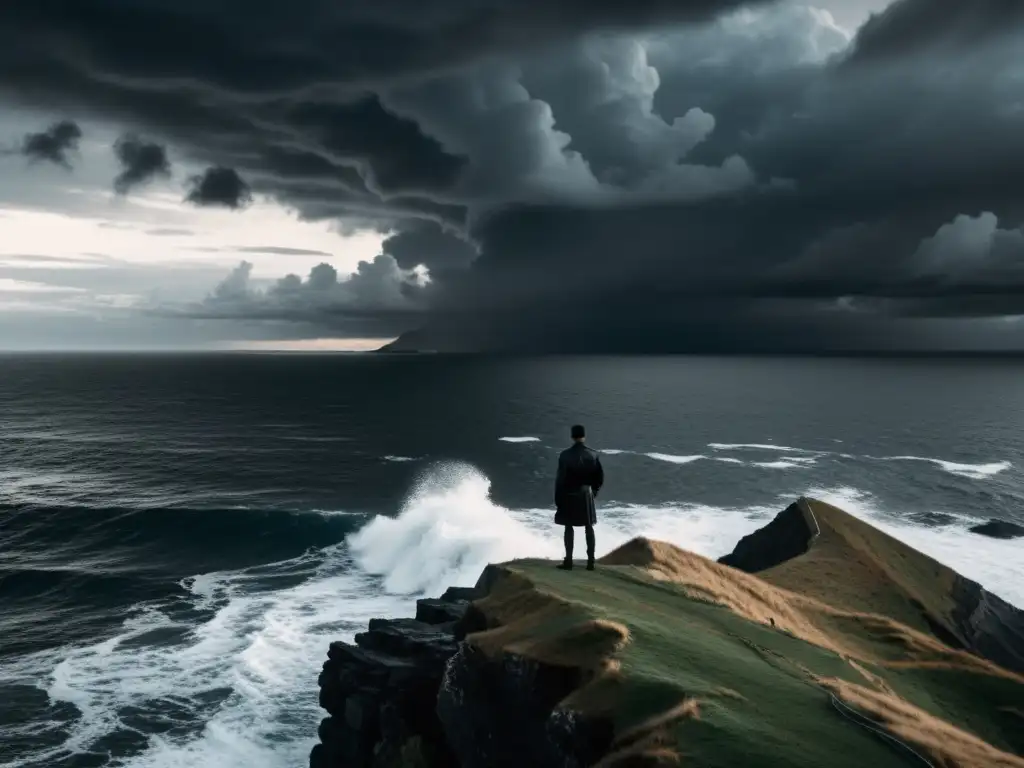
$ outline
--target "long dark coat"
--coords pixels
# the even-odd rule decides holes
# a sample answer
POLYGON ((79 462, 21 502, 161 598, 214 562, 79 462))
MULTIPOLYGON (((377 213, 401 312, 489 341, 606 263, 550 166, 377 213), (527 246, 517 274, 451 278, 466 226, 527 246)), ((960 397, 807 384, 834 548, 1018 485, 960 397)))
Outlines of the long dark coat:
POLYGON ((560 453, 555 486, 555 524, 579 527, 597 524, 595 499, 604 483, 604 474, 598 453, 581 443, 577 443, 560 453))

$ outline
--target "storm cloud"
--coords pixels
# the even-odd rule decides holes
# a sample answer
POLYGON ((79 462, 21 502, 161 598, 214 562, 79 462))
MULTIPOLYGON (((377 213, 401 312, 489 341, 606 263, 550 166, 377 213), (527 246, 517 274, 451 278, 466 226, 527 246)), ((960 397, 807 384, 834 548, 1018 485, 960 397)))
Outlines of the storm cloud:
POLYGON ((347 278, 320 272, 255 288, 244 265, 188 315, 274 318, 324 325, 377 314, 389 331, 417 330, 404 343, 439 348, 673 350, 837 348, 931 344, 955 318, 989 318, 1019 313, 1024 122, 1019 63, 1024 57, 1024 12, 1020 3, 897 0, 854 33, 812 2, 505 0, 384 0, 371 6, 314 0, 247 4, 156 1, 126 9, 111 0, 41 0, 23 8, 0 7, 0 95, 35 108, 75 110, 138 127, 208 171, 189 180, 188 203, 242 210, 257 195, 273 198, 308 220, 332 219, 342 231, 384 232, 381 254, 347 278))
MULTIPOLYGON (((324 262, 312 268, 306 278, 292 273, 268 284, 258 285, 252 276, 253 263, 241 261, 201 302, 179 308, 171 314, 192 319, 219 319, 302 323, 318 334, 342 326, 352 333, 384 338, 401 333, 427 309, 421 297, 430 277, 423 269, 404 270, 388 255, 379 255, 371 261, 361 261, 352 275, 340 276, 333 266, 324 262)), ((168 314, 166 307, 155 314, 168 314)))
POLYGON ((69 156, 77 149, 82 135, 82 131, 78 124, 69 120, 63 120, 52 125, 43 131, 28 134, 24 137, 20 151, 22 155, 32 161, 46 161, 70 170, 72 166, 69 156))
POLYGON ((156 143, 145 141, 137 135, 129 133, 121 136, 114 144, 113 151, 122 169, 121 173, 114 180, 115 191, 119 194, 127 194, 132 188, 140 185, 155 177, 171 177, 171 168, 165 147, 156 143))
POLYGON ((187 202, 199 206, 220 206, 232 209, 239 209, 248 206, 253 200, 251 190, 248 183, 244 181, 236 170, 221 166, 207 168, 202 174, 189 178, 189 189, 185 198, 187 202))

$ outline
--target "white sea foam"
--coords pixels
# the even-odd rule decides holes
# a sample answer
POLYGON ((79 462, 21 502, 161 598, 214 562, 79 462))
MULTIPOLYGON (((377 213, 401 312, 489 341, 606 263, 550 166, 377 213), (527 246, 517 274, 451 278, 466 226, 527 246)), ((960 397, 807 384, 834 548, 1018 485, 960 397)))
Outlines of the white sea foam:
POLYGON ((51 700, 72 702, 82 713, 63 748, 78 752, 122 726, 119 713, 126 706, 155 712, 168 706, 205 713, 203 722, 192 735, 151 735, 148 748, 123 763, 134 768, 198 768, 215 765, 231 768, 282 768, 304 763, 315 740, 315 725, 322 714, 310 692, 310 676, 315 674, 331 641, 360 631, 371 617, 392 614, 398 605, 380 591, 373 578, 354 570, 341 545, 270 566, 200 575, 186 581, 194 607, 212 610, 212 616, 193 628, 174 623, 167 606, 139 608, 125 623, 119 635, 102 643, 68 650, 44 682, 51 700), (145 643, 143 637, 149 633, 179 631, 178 642, 145 643), (271 576, 287 576, 299 585, 275 590, 271 576))
POLYGON ((702 460, 712 460, 733 465, 747 466, 771 469, 782 469, 805 468, 815 463, 817 458, 804 456, 800 457, 786 456, 778 460, 745 462, 734 457, 710 457, 703 454, 687 455, 680 455, 652 452, 640 454, 649 458, 678 465, 683 465, 702 460))
POLYGON ((489 497, 489 479, 466 465, 454 463, 439 466, 422 478, 397 518, 379 516, 347 540, 356 561, 366 572, 382 576, 384 589, 392 593, 440 592, 449 584, 472 584, 486 564, 528 555, 557 556, 561 544, 549 535, 544 535, 513 517, 507 510, 493 503, 489 497))
MULTIPOLYGON (((330 640, 351 638, 372 616, 411 615, 415 596, 437 593, 449 585, 471 585, 486 563, 528 556, 555 558, 561 555, 561 535, 553 529, 551 509, 506 509, 489 498, 489 480, 469 465, 448 463, 425 472, 396 517, 377 517, 345 542, 284 562, 255 568, 198 575, 184 581, 183 599, 208 617, 183 631, 169 605, 140 608, 126 621, 119 636, 99 644, 66 650, 55 668, 51 658, 35 657, 27 680, 41 680, 52 699, 74 703, 83 713, 65 746, 84 748, 119 726, 119 710, 175 703, 188 708, 208 706, 197 732, 152 737, 146 750, 124 762, 126 768, 288 768, 306 761, 321 713, 312 686, 330 640), (180 631, 177 641, 156 645, 141 641, 148 632, 180 631), (291 579, 283 589, 270 577, 291 579)), ((881 509, 869 495, 850 488, 808 488, 806 493, 847 509, 974 579, 1015 604, 1024 606, 1024 553, 1018 544, 968 535, 966 518, 944 527, 914 526, 881 509)), ((640 506, 602 500, 597 531, 599 556, 639 534, 665 540, 712 558, 730 551, 738 540, 768 521, 793 498, 786 496, 759 506, 728 508, 683 503, 660 506, 640 506)), ((35 764, 46 764, 46 755, 36 755, 35 764)))
POLYGON ((500 441, 511 443, 520 443, 539 442, 541 438, 533 436, 504 436, 499 438, 500 441))
POLYGON ((790 458, 780 460, 764 462, 751 462, 749 466, 771 469, 792 469, 809 468, 806 463, 797 461, 790 458))
POLYGON ((1008 461, 1002 461, 974 464, 960 463, 933 458, 912 456, 893 456, 891 457, 867 457, 885 461, 912 461, 932 463, 949 473, 971 479, 985 479, 1000 473, 1012 467, 1012 463, 1008 461))
POLYGON ((751 443, 730 444, 728 443, 709 443, 707 447, 717 451, 744 450, 763 450, 776 451, 790 453, 798 453, 819 454, 824 452, 814 450, 773 444, 751 443))
POLYGON ((382 457, 382 460, 393 463, 405 463, 412 462, 418 460, 414 457, 410 457, 398 455, 387 455, 382 457))
POLYGON ((646 457, 660 461, 676 464, 686 464, 706 458, 703 454, 691 455, 677 455, 655 452, 643 453, 646 457))

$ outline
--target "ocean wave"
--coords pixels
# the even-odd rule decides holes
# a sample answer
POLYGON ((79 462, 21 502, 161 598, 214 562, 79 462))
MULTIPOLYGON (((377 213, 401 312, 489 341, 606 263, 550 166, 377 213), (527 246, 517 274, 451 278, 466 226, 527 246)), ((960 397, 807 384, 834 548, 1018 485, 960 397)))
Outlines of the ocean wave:
POLYGON ((702 454, 690 455, 678 455, 655 452, 650 452, 642 454, 647 457, 656 460, 676 464, 686 464, 708 458, 702 454))
POLYGON ((776 451, 790 453, 800 453, 819 454, 826 452, 809 449, 787 446, 771 444, 753 443, 741 443, 737 444, 723 443, 709 443, 707 447, 717 451, 744 450, 761 450, 776 451))
POLYGON ((979 480, 988 478, 1010 469, 1013 465, 1008 461, 1002 461, 972 464, 954 462, 935 458, 911 456, 894 456, 890 457, 865 457, 883 461, 911 461, 931 463, 939 467, 945 472, 970 479, 979 480))
POLYGON ((808 468, 808 463, 797 461, 790 458, 775 461, 761 462, 751 462, 748 466, 770 469, 804 469, 808 468))
POLYGON ((383 461, 394 463, 405 463, 417 461, 416 457, 411 457, 396 455, 387 455, 382 457, 383 461))
POLYGON ((680 455, 654 452, 636 454, 659 461, 680 465, 684 465, 703 460, 710 460, 735 466, 756 467, 766 469, 781 469, 804 468, 815 463, 817 459, 813 457, 797 457, 787 456, 775 461, 756 461, 748 462, 732 457, 708 456, 704 454, 680 455))
POLYGON ((374 586, 351 572, 350 564, 337 546, 257 569, 213 572, 186 581, 193 603, 213 613, 197 624, 183 624, 166 604, 135 605, 117 635, 99 643, 70 649, 42 680, 51 701, 73 704, 81 715, 67 727, 67 736, 61 746, 33 756, 35 763, 61 755, 88 753, 113 734, 131 732, 135 737, 121 740, 117 764, 133 768, 285 766, 305 761, 316 734, 295 723, 315 723, 319 715, 316 700, 308 695, 309 684, 329 642, 362 629, 369 618, 387 613, 392 605, 373 599, 374 586), (259 587, 271 576, 286 577, 293 585, 278 590, 259 587))
POLYGON ((253 508, 248 506, 208 508, 190 507, 167 507, 53 506, 47 505, 0 505, 0 540, 7 555, 25 561, 39 551, 48 562, 82 562, 100 553, 130 564, 139 571, 167 569, 173 573, 185 569, 221 566, 240 567, 259 562, 272 562, 297 555, 311 547, 321 547, 336 543, 362 523, 362 515, 336 510, 253 508))
POLYGON ((524 443, 539 442, 541 438, 533 436, 504 436, 498 438, 500 441, 510 443, 524 443))

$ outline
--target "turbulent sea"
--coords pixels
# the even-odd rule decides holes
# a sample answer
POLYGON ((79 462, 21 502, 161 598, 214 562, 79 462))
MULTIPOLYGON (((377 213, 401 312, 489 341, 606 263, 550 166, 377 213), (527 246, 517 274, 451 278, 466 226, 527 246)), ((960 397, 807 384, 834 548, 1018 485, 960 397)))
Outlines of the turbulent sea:
POLYGON ((127 766, 134 768, 293 768, 305 763, 319 720, 316 679, 330 640, 352 637, 373 616, 410 614, 417 596, 472 582, 486 563, 521 556, 559 556, 561 534, 551 526, 552 469, 571 422, 582 421, 604 458, 608 483, 599 503, 598 554, 640 533, 718 557, 800 494, 815 494, 884 529, 1024 607, 1024 543, 989 540, 967 532, 969 524, 992 516, 1024 522, 1024 361, 937 360, 625 358, 507 358, 424 356, 236 355, 216 356, 0 356, 0 767, 127 766))

